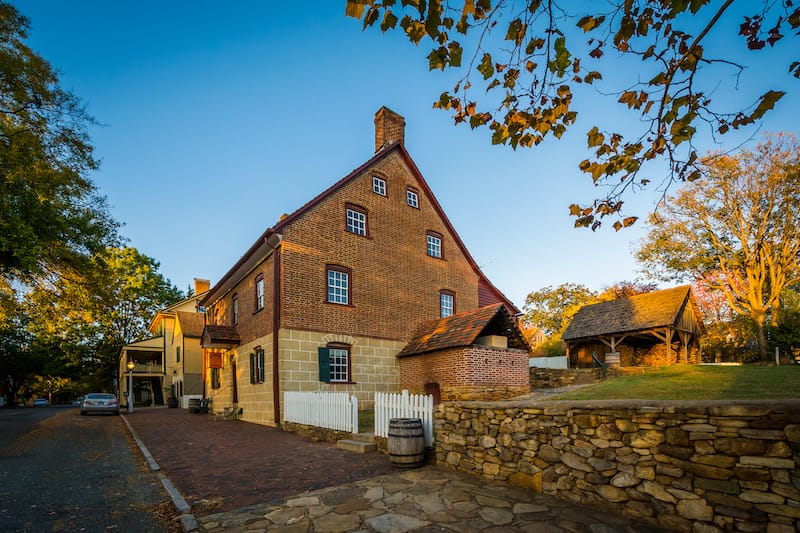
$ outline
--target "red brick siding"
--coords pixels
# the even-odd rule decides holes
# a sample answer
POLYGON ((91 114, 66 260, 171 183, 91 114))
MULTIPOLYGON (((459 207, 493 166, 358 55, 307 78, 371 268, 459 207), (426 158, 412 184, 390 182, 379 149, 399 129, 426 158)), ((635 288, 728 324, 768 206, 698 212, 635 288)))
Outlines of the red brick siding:
POLYGON ((282 328, 333 332, 352 335, 401 340, 408 340, 421 322, 439 316, 439 293, 443 288, 455 292, 457 311, 475 309, 478 304, 478 278, 427 198, 420 193, 418 210, 406 204, 406 187, 420 188, 400 154, 396 153, 380 161, 376 166, 351 181, 286 227, 283 234, 282 248, 282 328), (352 270, 352 303, 348 306, 326 303, 325 264, 337 264, 352 270), (369 237, 359 236, 345 231, 345 203, 359 205, 368 212, 369 237), (426 253, 426 231, 434 231, 443 235, 443 259, 428 257, 426 253), (387 197, 372 192, 372 175, 383 177, 387 183, 387 197))
POLYGON ((220 324, 231 325, 233 320, 230 308, 233 294, 237 295, 239 303, 239 321, 236 327, 243 345, 255 339, 263 337, 272 332, 273 318, 273 307, 272 303, 273 291, 273 257, 270 256, 220 300, 214 304, 214 314, 223 318, 220 324), (263 275, 264 283, 264 308, 256 311, 256 279, 259 275, 263 275))
POLYGON ((471 387, 498 386, 528 388, 530 381, 527 352, 520 350, 508 350, 478 346, 471 346, 400 358, 400 382, 401 388, 412 390, 421 390, 426 383, 438 383, 443 389, 449 387, 471 387))

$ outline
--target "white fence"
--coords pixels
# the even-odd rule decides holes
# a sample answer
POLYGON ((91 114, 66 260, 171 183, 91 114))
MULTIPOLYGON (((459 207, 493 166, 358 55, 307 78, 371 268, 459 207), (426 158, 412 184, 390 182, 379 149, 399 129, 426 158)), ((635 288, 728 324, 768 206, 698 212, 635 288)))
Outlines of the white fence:
POLYGON ((567 355, 562 356, 544 357, 535 357, 529 358, 529 366, 537 368, 562 369, 566 369, 569 368, 567 355))
POLYGON ((358 433, 358 401, 355 396, 351 396, 346 392, 297 392, 285 391, 284 396, 284 421, 342 431, 358 433))
POLYGON ((375 392, 375 415, 374 419, 375 427, 374 432, 376 436, 387 437, 391 418, 418 418, 422 420, 425 444, 426 447, 432 447, 434 442, 433 433, 433 395, 411 395, 407 390, 403 390, 401 394, 375 392))

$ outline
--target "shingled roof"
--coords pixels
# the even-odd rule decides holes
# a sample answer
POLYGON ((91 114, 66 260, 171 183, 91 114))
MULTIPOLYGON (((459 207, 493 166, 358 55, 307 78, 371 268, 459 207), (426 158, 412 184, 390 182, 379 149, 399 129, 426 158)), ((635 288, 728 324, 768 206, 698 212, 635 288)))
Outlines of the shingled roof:
POLYGON ((702 326, 699 312, 690 287, 687 285, 586 306, 578 311, 562 336, 565 341, 618 333, 629 333, 663 327, 676 327, 684 309, 691 308, 696 315, 698 323, 702 326))
POLYGON ((176 317, 180 324, 183 335, 187 337, 200 338, 202 335, 205 324, 205 317, 203 313, 176 311, 176 317))
POLYGON ((529 347, 511 314, 503 304, 494 304, 471 311, 465 312, 426 322, 419 328, 411 340, 396 356, 400 357, 421 354, 441 350, 473 345, 478 337, 489 335, 499 335, 508 337, 508 348, 516 348, 530 351, 529 347))
POLYGON ((209 325, 204 326, 201 344, 203 348, 224 348, 228 349, 240 344, 241 340, 235 326, 223 325, 209 325))

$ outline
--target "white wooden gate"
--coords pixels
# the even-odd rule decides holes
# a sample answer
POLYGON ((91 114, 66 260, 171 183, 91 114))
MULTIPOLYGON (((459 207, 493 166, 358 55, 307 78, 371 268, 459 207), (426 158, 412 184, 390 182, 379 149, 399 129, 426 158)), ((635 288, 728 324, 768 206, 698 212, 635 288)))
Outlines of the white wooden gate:
POLYGON ((408 390, 403 390, 401 394, 375 392, 375 427, 374 432, 376 436, 387 437, 390 419, 395 418, 421 418, 424 433, 425 447, 432 447, 434 443, 433 424, 433 410, 434 404, 432 395, 419 395, 409 394, 408 390))

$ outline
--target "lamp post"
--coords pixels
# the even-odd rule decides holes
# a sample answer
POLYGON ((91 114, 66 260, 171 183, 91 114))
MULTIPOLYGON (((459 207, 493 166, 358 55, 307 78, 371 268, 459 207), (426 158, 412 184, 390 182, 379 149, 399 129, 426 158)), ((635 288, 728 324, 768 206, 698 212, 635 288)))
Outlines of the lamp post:
POLYGON ((129 414, 133 414, 133 377, 132 373, 135 366, 135 364, 131 359, 127 364, 128 373, 127 410, 129 414))

